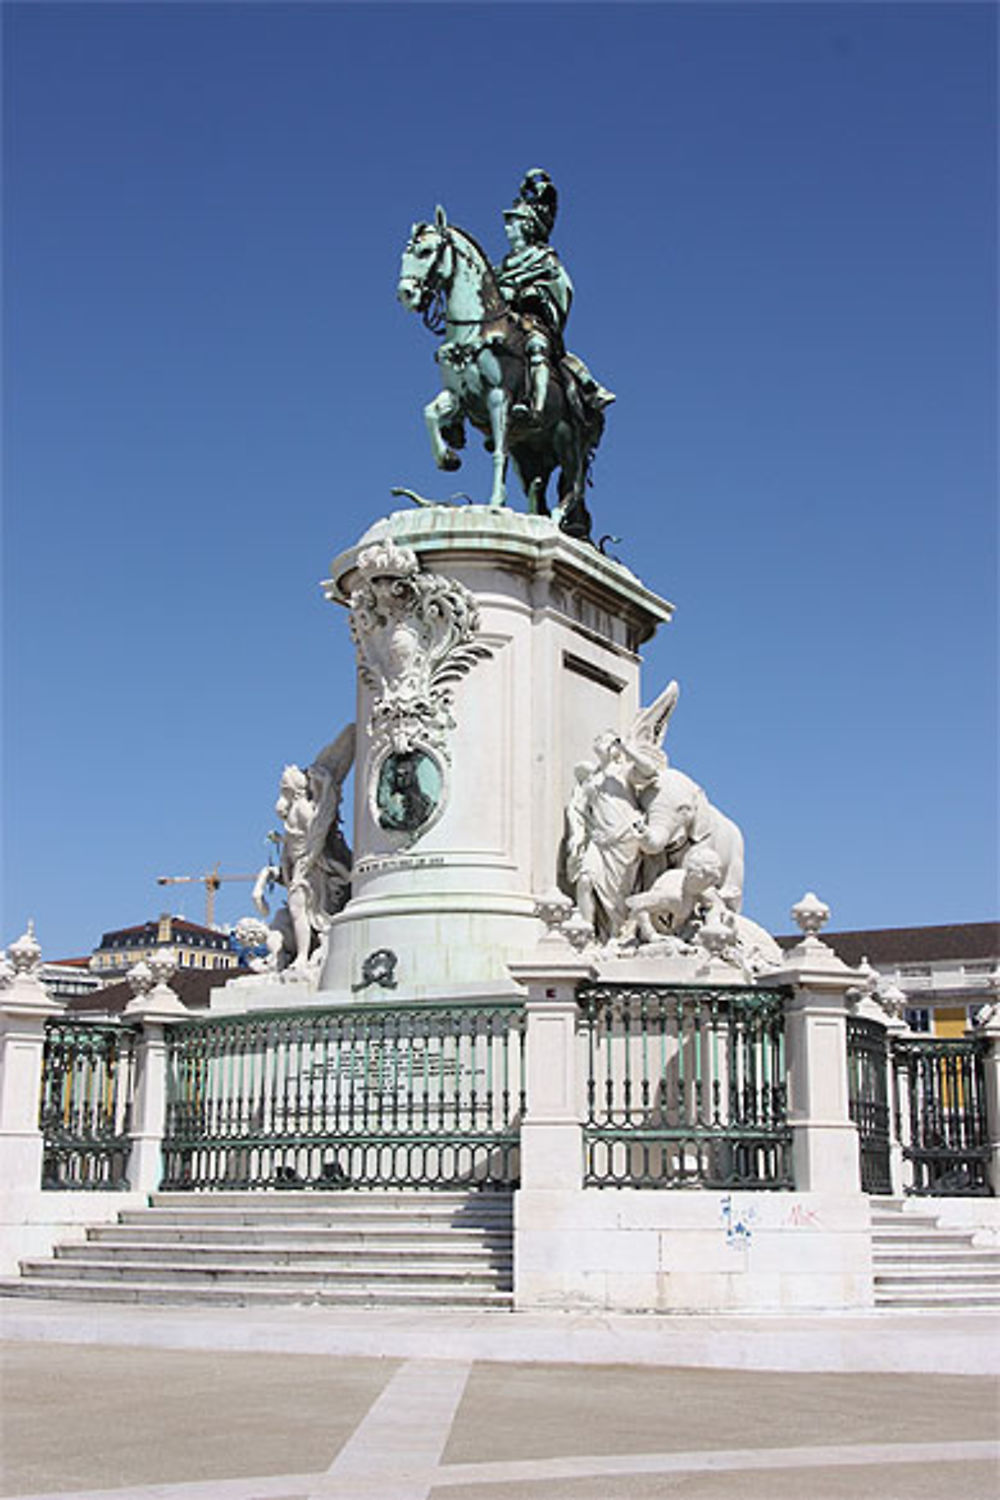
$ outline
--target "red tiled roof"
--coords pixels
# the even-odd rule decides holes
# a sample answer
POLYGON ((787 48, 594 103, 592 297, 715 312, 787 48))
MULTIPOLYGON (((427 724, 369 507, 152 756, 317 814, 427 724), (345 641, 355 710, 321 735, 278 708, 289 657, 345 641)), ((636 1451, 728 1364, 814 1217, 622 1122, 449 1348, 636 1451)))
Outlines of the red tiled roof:
MULTIPOLYGON (((233 968, 226 970, 193 970, 178 969, 171 978, 170 987, 191 1011, 205 1010, 209 1004, 210 991, 215 987, 248 972, 244 969, 233 968)), ((67 998, 68 1009, 74 1014, 92 1012, 121 1014, 133 998, 133 991, 125 979, 103 987, 103 988, 67 998)))
MULTIPOLYGON (((853 966, 865 958, 875 965, 892 965, 954 960, 965 961, 1000 959, 1000 922, 982 922, 949 925, 820 933, 822 938, 846 964, 853 966)), ((802 937, 781 936, 777 940, 784 949, 794 946, 802 937)))

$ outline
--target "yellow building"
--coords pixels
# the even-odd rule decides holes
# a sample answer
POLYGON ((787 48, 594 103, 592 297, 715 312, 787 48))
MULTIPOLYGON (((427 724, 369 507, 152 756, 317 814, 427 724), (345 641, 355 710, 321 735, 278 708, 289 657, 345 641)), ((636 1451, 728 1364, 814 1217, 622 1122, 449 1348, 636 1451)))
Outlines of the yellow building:
POLYGON ((105 932, 90 961, 91 971, 106 980, 122 976, 136 963, 159 949, 170 948, 176 952, 180 969, 221 970, 235 969, 240 962, 227 933, 163 913, 158 919, 136 926, 105 932))
MULTIPOLYGON (((906 1019, 912 1031, 943 1037, 962 1037, 977 1009, 991 999, 990 976, 1000 968, 1000 924, 995 922, 822 933, 822 937, 846 964, 854 967, 866 959, 876 971, 897 985, 906 995, 906 1019)), ((782 939, 783 946, 799 939, 782 939)))

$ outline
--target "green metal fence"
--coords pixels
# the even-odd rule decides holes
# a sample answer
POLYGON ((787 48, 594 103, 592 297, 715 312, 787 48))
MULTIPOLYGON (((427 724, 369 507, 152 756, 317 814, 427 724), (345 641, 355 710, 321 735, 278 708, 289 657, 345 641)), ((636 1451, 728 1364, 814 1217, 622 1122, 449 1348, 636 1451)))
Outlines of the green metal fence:
POLYGON ((524 1106, 524 1009, 518 1002, 356 1005, 331 1009, 259 1014, 185 1022, 170 1028, 168 1035, 168 1094, 164 1189, 202 1189, 473 1186, 508 1189, 517 1182, 519 1124, 524 1106))
POLYGON ((39 1119, 43 1140, 42 1188, 46 1189, 114 1190, 127 1188, 131 1122, 138 1027, 115 1023, 86 1022, 61 1018, 46 1023, 39 1119))
POLYGON ((890 1194, 892 1190, 890 1163, 890 1119, 887 1035, 885 1026, 871 1019, 849 1016, 847 1022, 848 1097, 850 1117, 858 1127, 861 1183, 862 1191, 872 1194, 890 1194))
POLYGON ((984 1060, 989 1043, 986 1037, 947 1039, 920 1037, 895 1038, 892 1046, 895 1075, 895 1125, 904 1156, 912 1165, 912 1182, 907 1191, 917 1195, 985 1196, 991 1193, 989 1178, 989 1141, 986 1111, 984 1060))
POLYGON ((784 1050, 784 992, 779 990, 598 984, 581 987, 578 996, 587 1050, 587 1095, 585 1129, 585 1183, 595 1186, 661 1188, 704 1187, 791 1188, 791 1135, 786 1118, 786 1072, 784 1050))

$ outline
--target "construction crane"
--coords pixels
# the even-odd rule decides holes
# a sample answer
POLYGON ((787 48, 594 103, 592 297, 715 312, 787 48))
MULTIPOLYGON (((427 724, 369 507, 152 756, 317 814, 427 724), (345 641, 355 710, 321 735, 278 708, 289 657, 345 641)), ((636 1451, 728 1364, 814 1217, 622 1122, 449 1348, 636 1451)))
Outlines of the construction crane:
POLYGON ((211 871, 198 875, 166 876, 157 877, 157 883, 161 885, 169 885, 187 883, 203 883, 205 887, 205 925, 210 928, 214 926, 215 898, 222 883, 232 881, 257 881, 259 871, 248 874, 219 874, 220 867, 217 863, 211 871))

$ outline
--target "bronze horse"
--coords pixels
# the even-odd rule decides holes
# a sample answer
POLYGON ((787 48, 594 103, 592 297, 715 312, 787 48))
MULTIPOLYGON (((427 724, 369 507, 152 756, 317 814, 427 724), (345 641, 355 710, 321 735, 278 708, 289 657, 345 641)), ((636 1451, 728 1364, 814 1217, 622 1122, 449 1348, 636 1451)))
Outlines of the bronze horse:
POLYGON ((512 461, 525 494, 530 514, 550 515, 546 494, 550 475, 559 468, 558 502, 552 516, 570 536, 590 540, 591 521, 584 499, 591 463, 603 431, 603 414, 584 402, 569 371, 560 368, 548 385, 544 409, 538 418, 526 409, 527 371, 524 322, 504 301, 488 258, 468 232, 449 225, 440 207, 433 223, 416 224, 404 251, 397 294, 404 306, 421 313, 432 332, 445 334, 436 356, 442 372, 443 389, 424 409, 436 466, 448 472, 460 468, 466 421, 486 435, 486 446, 493 456, 493 482, 489 505, 505 506, 507 460, 512 461))

